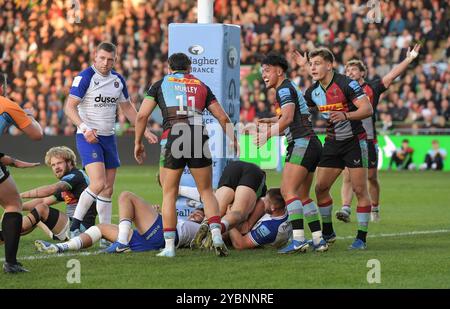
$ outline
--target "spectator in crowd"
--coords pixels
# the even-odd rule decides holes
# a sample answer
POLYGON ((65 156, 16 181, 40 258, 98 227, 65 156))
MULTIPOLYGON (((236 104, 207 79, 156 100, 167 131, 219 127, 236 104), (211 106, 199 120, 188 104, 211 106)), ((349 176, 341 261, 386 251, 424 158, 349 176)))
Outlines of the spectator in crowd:
MULTIPOLYGON (((262 0, 241 1, 215 0, 214 5, 215 22, 241 25, 241 65, 255 66, 261 56, 271 50, 282 53, 289 61, 292 69, 289 75, 303 91, 311 85, 307 72, 298 66, 292 58, 293 50, 298 49, 303 53, 320 46, 330 47, 336 56, 336 69, 342 73, 344 63, 355 56, 367 64, 369 80, 377 78, 405 57, 408 47, 419 41, 423 42, 421 59, 412 63, 410 69, 389 92, 401 95, 405 107, 411 110, 405 120, 420 127, 449 127, 448 116, 440 105, 442 101, 450 99, 450 70, 448 60, 450 56, 450 44, 448 19, 450 8, 445 0, 426 0, 380 1, 381 19, 374 15, 375 24, 368 19, 369 8, 348 0, 338 1, 318 0, 314 1, 262 0), (411 111, 413 101, 419 103, 421 109, 426 109, 430 99, 434 104, 438 114, 446 118, 446 122, 424 119, 420 111, 411 111)), ((116 42, 119 57, 115 70, 123 72, 129 86, 132 100, 136 105, 142 102, 145 90, 153 83, 162 78, 165 72, 168 48, 168 24, 172 22, 196 23, 195 0, 153 0, 143 1, 131 0, 115 1, 93 0, 80 1, 79 24, 71 7, 71 1, 53 0, 41 0, 37 6, 34 1, 20 1, 6 0, 0 2, 0 72, 7 73, 10 84, 7 95, 23 107, 32 108, 35 116, 44 128, 51 127, 61 134, 70 134, 69 123, 65 118, 61 119, 57 102, 64 102, 73 79, 81 69, 88 66, 95 46, 103 40, 116 42), (58 113, 58 123, 55 119, 53 113, 58 113)), ((249 82, 244 74, 241 85, 242 105, 246 111, 257 109, 260 100, 265 101, 267 111, 273 108, 266 102, 271 102, 265 89, 254 86, 259 82, 249 82), (245 103, 247 95, 249 99, 250 107, 245 103)), ((386 112, 392 114, 391 109, 397 108, 395 101, 389 101, 386 112)), ((256 117, 250 114, 245 121, 254 121, 256 117)), ((248 76, 249 81, 253 81, 254 76, 248 76)), ((388 100, 382 98, 380 105, 388 100)))
POLYGON ((415 169, 415 166, 412 160, 414 150, 409 145, 409 141, 408 139, 404 139, 400 148, 393 152, 391 159, 389 163, 389 170, 392 169, 392 165, 395 164, 398 170, 410 170, 415 169))
POLYGON ((447 151, 445 149, 441 148, 440 147, 439 143, 437 140, 433 140, 431 149, 428 151, 425 157, 425 162, 421 166, 421 170, 443 170, 444 164, 445 159, 447 155, 447 151))

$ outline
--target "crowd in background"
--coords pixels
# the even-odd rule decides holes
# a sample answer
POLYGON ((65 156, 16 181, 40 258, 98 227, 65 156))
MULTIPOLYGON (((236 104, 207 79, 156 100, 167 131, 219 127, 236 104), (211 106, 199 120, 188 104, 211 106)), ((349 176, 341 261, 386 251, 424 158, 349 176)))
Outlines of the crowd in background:
MULTIPOLYGON (((413 62, 407 73, 400 77, 383 97, 377 109, 381 130, 388 131, 394 128, 438 128, 449 127, 450 73, 450 10, 447 0, 412 0, 370 1, 379 3, 382 15, 378 16, 366 5, 368 1, 348 0, 335 1, 315 0, 215 0, 215 22, 241 25, 241 66, 252 65, 251 74, 241 81, 241 121, 246 123, 274 115, 274 93, 266 90, 259 74, 258 63, 263 55, 271 51, 283 52, 290 64, 289 76, 304 90, 312 83, 306 70, 298 67, 293 60, 292 53, 295 49, 305 52, 319 46, 328 46, 336 56, 336 70, 342 72, 347 61, 353 58, 361 58, 368 68, 368 81, 382 77, 406 56, 407 48, 421 41, 420 57, 413 62)), ((94 0, 79 1, 81 8, 71 8, 72 1, 61 1, 0 0, 0 72, 7 72, 9 84, 7 96, 25 108, 32 110, 47 135, 72 135, 75 131, 73 124, 65 117, 62 109, 74 77, 82 70, 90 65, 94 49, 99 42, 106 40, 114 42, 119 49, 115 70, 125 76, 132 101, 138 109, 146 90, 154 82, 162 78, 165 72, 168 49, 168 24, 174 22, 195 23, 197 19, 196 6, 198 0, 126 0, 122 1, 94 0)), ((117 121, 118 134, 131 130, 125 118, 119 113, 117 121)), ((161 127, 155 120, 150 124, 156 131, 161 127)))

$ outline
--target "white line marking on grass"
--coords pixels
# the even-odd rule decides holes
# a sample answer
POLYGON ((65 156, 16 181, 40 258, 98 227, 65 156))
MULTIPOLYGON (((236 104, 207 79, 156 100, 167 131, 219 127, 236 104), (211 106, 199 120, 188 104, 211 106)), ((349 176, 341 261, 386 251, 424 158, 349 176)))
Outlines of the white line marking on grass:
MULTIPOLYGON (((369 238, 375 238, 396 237, 410 236, 425 235, 446 233, 450 233, 450 229, 441 229, 439 230, 417 231, 394 233, 387 233, 371 235, 368 235, 369 238)), ((46 254, 29 256, 19 257, 20 260, 35 260, 55 258, 62 257, 85 256, 97 255, 104 252, 100 250, 99 251, 83 252, 71 252, 71 253, 47 255, 46 254)), ((338 236, 337 239, 339 240, 350 239, 354 239, 354 236, 338 236)), ((5 260, 4 258, 0 258, 0 262, 4 262, 5 260)))
MULTIPOLYGON (((372 235, 370 234, 366 237, 370 238, 374 238, 395 237, 409 236, 424 235, 434 234, 445 233, 449 233, 450 231, 449 229, 443 229, 439 230, 419 231, 404 232, 398 233, 385 233, 372 235)), ((339 236, 335 238, 338 239, 354 239, 354 236, 350 236, 340 237, 339 236)))
MULTIPOLYGON (((20 257, 18 257, 18 259, 23 260, 37 260, 54 258, 63 257, 84 256, 98 255, 99 254, 104 252, 100 250, 99 251, 85 252, 74 252, 70 253, 50 254, 35 255, 20 257)), ((0 262, 4 262, 6 258, 2 258, 1 257, 0 262)))

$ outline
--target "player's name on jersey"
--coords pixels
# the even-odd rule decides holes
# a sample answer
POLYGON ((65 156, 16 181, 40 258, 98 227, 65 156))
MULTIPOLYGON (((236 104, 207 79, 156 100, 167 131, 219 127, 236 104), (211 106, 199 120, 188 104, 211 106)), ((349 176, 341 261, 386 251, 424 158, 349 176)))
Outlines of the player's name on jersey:
POLYGON ((197 88, 196 86, 188 86, 180 85, 176 85, 174 86, 175 90, 184 92, 189 93, 191 93, 196 94, 198 89, 197 88))

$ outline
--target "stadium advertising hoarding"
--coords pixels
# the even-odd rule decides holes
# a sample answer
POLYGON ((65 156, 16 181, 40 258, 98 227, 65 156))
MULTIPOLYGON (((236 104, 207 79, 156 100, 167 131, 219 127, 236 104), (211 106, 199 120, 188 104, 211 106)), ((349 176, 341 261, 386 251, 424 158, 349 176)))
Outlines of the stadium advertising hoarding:
MULTIPOLYGON (((425 156, 431 148, 431 142, 435 140, 439 141, 440 147, 446 150, 449 155, 450 151, 450 136, 442 135, 425 135, 421 136, 407 135, 378 135, 379 155, 379 169, 385 170, 388 169, 390 159, 393 152, 400 147, 403 140, 407 139, 411 148, 413 148, 413 162, 417 168, 424 163, 425 156)), ((246 161, 255 163, 265 169, 270 169, 281 168, 284 163, 286 142, 283 136, 280 145, 280 138, 276 137, 270 139, 266 145, 258 149, 252 142, 253 136, 247 135, 240 136, 241 154, 240 159, 246 161)), ((450 169, 449 159, 444 160, 444 170, 449 171, 450 169)), ((325 137, 324 135, 319 135, 320 140, 323 142, 325 137)))

